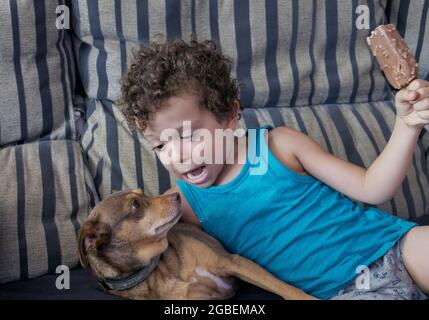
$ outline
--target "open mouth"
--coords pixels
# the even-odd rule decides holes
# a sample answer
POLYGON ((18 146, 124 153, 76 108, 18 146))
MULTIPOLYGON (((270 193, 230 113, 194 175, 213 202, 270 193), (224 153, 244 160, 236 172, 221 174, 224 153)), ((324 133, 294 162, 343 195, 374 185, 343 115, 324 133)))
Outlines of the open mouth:
POLYGON ((178 210, 175 216, 168 222, 156 228, 155 231, 156 234, 160 234, 166 231, 176 224, 179 220, 182 214, 180 210, 178 210))
POLYGON ((207 181, 208 174, 207 169, 205 165, 196 168, 183 174, 183 175, 188 182, 192 184, 201 184, 207 181))

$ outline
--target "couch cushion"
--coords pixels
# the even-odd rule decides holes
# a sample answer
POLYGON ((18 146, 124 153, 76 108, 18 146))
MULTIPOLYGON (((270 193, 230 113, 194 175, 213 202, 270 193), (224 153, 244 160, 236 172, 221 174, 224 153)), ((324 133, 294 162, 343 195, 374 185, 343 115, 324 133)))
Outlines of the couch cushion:
POLYGON ((40 137, 51 139, 75 139, 72 100, 72 88, 75 76, 72 50, 70 38, 66 29, 56 29, 56 7, 65 1, 57 0, 43 1, 23 0, 0 1, 0 77, 1 81, 0 90, 0 146, 29 141, 33 141, 40 137))
POLYGON ((87 215, 91 207, 97 200, 91 178, 86 169, 80 146, 77 142, 66 140, 42 141, 0 149, 0 167, 8 169, 0 171, 0 240, 0 283, 20 279, 27 279, 47 273, 54 273, 57 267, 62 264, 72 267, 78 264, 77 249, 77 239, 76 235, 83 220, 87 215))
POLYGON ((85 130, 81 142, 84 152, 88 158, 88 167, 91 173, 100 198, 103 198, 116 190, 132 188, 144 188, 146 195, 153 195, 161 194, 170 187, 170 176, 156 157, 149 144, 142 136, 129 130, 123 115, 110 100, 102 100, 88 99, 86 102, 87 110, 85 130))
POLYGON ((396 24, 399 32, 405 39, 412 51, 415 55, 420 67, 419 73, 421 78, 429 80, 429 55, 426 53, 429 52, 429 0, 414 0, 412 1, 388 0, 388 8, 389 22, 396 24))
POLYGON ((420 136, 420 140, 422 145, 423 146, 425 151, 424 152, 426 160, 426 166, 428 175, 429 173, 429 125, 427 125, 423 130, 420 136))
POLYGON ((126 1, 100 0, 96 1, 74 1, 72 10, 76 36, 75 41, 79 67, 86 93, 91 98, 116 100, 120 90, 119 82, 129 63, 132 49, 140 44, 145 45, 159 34, 163 34, 169 39, 180 37, 188 39, 193 32, 199 40, 213 39, 219 43, 224 53, 234 59, 234 74, 244 85, 241 96, 242 106, 247 107, 277 107, 342 102, 377 101, 384 97, 386 87, 384 78, 368 49, 365 39, 371 30, 364 29, 360 30, 355 27, 356 8, 359 4, 368 5, 370 16, 370 29, 384 22, 386 0, 348 1, 329 0, 325 1, 306 0, 298 1, 249 1, 245 0, 229 1, 126 1))
POLYGON ((0 300, 122 300, 122 298, 110 294, 104 291, 94 278, 93 278, 89 269, 83 269, 79 267, 70 271, 70 288, 68 289, 58 290, 55 286, 58 274, 50 274, 25 281, 20 281, 12 282, 0 285, 0 300))

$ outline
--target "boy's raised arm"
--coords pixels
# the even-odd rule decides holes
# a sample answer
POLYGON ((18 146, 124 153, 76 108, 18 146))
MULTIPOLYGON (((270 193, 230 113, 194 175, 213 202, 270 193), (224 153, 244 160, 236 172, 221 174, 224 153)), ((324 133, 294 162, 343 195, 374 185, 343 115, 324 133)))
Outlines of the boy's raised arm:
POLYGON ((392 134, 386 146, 379 156, 367 170, 365 180, 365 188, 370 195, 371 193, 376 203, 381 203, 391 199, 402 183, 410 166, 418 138, 421 130, 424 125, 429 123, 429 82, 422 80, 415 80, 405 89, 398 92, 396 96, 396 105, 397 113, 392 134))
POLYGON ((295 156, 306 171, 326 184, 353 199, 372 204, 379 204, 391 199, 402 183, 410 166, 421 128, 429 122, 429 81, 415 80, 405 89, 398 92, 396 98, 397 115, 391 137, 384 149, 367 170, 361 167, 338 158, 328 153, 315 142, 305 135, 299 132, 290 133, 289 146, 293 146, 295 156))

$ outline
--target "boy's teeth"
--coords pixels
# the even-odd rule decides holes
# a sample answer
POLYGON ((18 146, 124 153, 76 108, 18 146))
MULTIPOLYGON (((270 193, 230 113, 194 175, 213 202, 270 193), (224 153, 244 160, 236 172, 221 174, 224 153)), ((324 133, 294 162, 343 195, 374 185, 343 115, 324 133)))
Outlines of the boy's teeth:
POLYGON ((191 177, 195 177, 201 174, 202 173, 203 167, 198 167, 200 168, 197 168, 194 170, 187 173, 189 177, 190 176, 191 177))

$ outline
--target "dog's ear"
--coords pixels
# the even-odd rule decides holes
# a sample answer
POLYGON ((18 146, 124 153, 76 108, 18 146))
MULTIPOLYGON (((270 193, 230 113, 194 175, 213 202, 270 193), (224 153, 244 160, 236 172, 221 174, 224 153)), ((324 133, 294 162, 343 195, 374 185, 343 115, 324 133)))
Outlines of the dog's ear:
POLYGON ((111 229, 107 224, 90 220, 84 223, 80 230, 78 240, 78 254, 80 262, 83 267, 88 267, 88 252, 92 251, 96 253, 100 248, 101 246, 106 244, 110 239, 111 233, 111 229))

